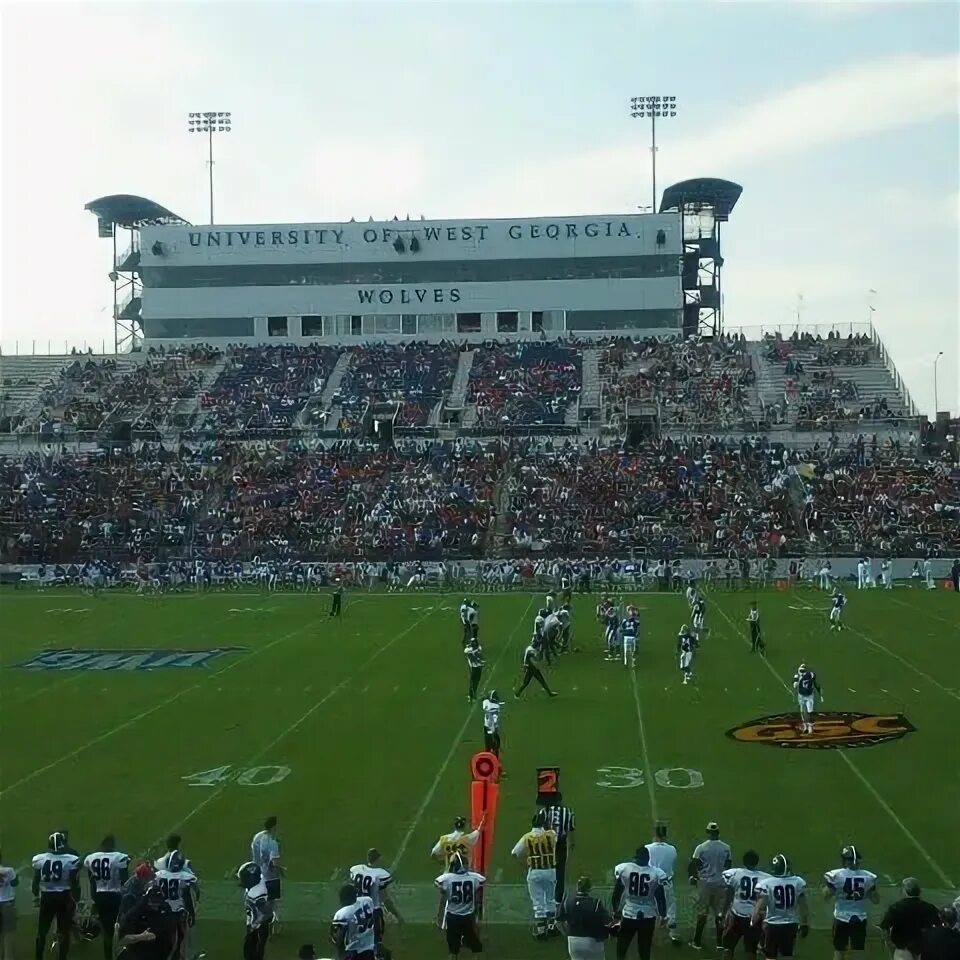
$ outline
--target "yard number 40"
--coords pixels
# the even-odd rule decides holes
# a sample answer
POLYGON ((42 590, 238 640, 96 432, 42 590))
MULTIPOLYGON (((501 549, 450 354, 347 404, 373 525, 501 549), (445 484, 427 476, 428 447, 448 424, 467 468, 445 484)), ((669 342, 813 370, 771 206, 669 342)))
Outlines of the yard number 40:
POLYGON ((275 765, 260 766, 236 770, 229 765, 219 767, 181 777, 192 787, 212 787, 232 781, 244 786, 268 786, 281 782, 291 773, 290 767, 275 765))

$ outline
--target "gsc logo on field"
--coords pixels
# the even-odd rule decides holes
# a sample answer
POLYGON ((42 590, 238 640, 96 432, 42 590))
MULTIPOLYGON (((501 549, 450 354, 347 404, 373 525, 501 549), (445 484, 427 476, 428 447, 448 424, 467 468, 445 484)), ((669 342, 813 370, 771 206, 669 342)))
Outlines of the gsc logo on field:
POLYGON ((815 714, 813 734, 801 733, 795 713, 783 713, 764 717, 728 731, 726 735, 737 741, 763 744, 785 748, 808 748, 831 749, 864 747, 901 738, 910 733, 915 732, 915 728, 903 714, 874 715, 857 712, 841 712, 834 711, 815 714))
POLYGON ((40 671, 140 671, 170 668, 202 668, 208 666, 212 660, 223 655, 243 651, 244 647, 229 646, 203 650, 157 650, 139 649, 129 650, 103 649, 87 650, 65 649, 43 651, 30 659, 14 665, 21 668, 40 671))

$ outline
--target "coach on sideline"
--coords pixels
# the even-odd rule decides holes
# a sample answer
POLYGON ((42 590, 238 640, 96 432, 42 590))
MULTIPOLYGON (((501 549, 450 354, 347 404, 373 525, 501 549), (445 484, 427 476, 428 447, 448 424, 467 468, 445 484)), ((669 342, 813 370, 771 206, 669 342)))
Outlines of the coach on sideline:
POLYGON ((886 937, 893 947, 893 960, 913 960, 920 957, 920 948, 924 931, 940 924, 940 914, 936 907, 920 898, 921 888, 919 881, 914 878, 906 878, 902 884, 903 898, 890 906, 881 921, 880 926, 886 937))
POLYGON ((559 909, 557 918, 567 936, 568 950, 570 960, 604 960, 604 941, 609 935, 609 929, 612 921, 609 913, 601 901, 590 894, 592 884, 589 877, 583 876, 577 880, 577 892, 564 900, 559 909))

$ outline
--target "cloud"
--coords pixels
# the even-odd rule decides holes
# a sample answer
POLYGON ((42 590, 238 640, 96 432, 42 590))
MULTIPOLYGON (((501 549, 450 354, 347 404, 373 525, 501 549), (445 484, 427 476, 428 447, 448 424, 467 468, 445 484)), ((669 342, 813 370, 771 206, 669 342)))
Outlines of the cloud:
MULTIPOLYGON (((936 56, 903 55, 855 65, 773 94, 730 112, 711 127, 700 127, 694 136, 673 140, 668 137, 659 154, 669 163, 670 182, 702 174, 706 159, 714 175, 740 177, 747 169, 862 137, 956 115, 960 58, 952 54, 936 56)), ((631 208, 640 192, 648 190, 646 139, 521 162, 497 174, 492 182, 478 187, 472 196, 462 201, 489 214, 570 214, 631 208)))

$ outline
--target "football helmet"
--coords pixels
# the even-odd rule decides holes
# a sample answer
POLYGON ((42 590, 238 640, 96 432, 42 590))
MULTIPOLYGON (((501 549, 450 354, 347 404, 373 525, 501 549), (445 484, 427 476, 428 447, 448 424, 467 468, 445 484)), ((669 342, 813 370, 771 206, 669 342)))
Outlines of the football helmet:
POLYGON ((455 818, 453 825, 455 830, 463 830, 466 828, 467 824, 466 818, 459 816, 455 818))
POLYGON ((66 837, 61 831, 54 831, 48 838, 48 845, 50 850, 55 853, 62 852, 66 847, 66 837))
POLYGON ((862 858, 859 850, 852 843, 842 848, 841 855, 842 862, 846 865, 854 866, 860 862, 862 858))
POLYGON ((457 852, 452 858, 450 864, 450 871, 457 874, 462 874, 468 872, 468 865, 463 855, 457 852))
POLYGON ((167 870, 174 873, 180 872, 184 870, 186 866, 186 858, 178 851, 174 851, 169 854, 167 861, 167 870))
POLYGON ((488 699, 493 702, 499 703, 499 699, 498 692, 494 689, 489 691, 488 695, 488 699))
POLYGON ((246 862, 237 870, 237 877, 242 887, 248 890, 260 883, 262 876, 261 868, 256 864, 252 862, 246 862))
POLYGON ((771 874, 776 877, 784 877, 788 875, 790 871, 790 865, 788 860, 784 854, 778 854, 771 860, 771 874))

